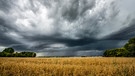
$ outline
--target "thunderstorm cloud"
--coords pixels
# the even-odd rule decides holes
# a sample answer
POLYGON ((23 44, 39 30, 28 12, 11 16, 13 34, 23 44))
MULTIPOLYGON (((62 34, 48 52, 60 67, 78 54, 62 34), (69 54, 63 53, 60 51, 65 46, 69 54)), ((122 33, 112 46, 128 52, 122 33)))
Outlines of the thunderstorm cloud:
POLYGON ((1 52, 3 48, 9 47, 13 47, 16 51, 32 51, 37 52, 38 57, 39 56, 43 55, 50 56, 72 56, 93 55, 101 55, 105 51, 103 50, 114 48, 121 47, 126 43, 128 39, 135 36, 135 11, 134 6, 135 0, 0 0, 0 50, 1 52))

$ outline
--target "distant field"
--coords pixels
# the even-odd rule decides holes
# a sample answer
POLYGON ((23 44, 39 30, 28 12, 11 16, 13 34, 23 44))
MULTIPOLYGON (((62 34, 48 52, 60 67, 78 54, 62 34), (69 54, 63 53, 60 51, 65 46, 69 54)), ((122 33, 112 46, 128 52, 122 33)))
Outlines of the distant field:
POLYGON ((0 58, 0 76, 135 76, 135 58, 113 58, 95 57, 72 57, 70 58, 0 58))

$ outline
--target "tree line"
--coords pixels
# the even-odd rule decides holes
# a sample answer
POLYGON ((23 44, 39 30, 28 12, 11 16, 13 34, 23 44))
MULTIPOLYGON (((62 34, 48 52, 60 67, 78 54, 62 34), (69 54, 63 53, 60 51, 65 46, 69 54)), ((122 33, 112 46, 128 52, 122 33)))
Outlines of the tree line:
POLYGON ((129 42, 125 44, 122 48, 110 49, 105 51, 103 55, 103 56, 108 57, 135 57, 135 37, 133 38, 132 38, 128 41, 129 42))
POLYGON ((6 48, 1 52, 0 53, 0 57, 36 57, 36 53, 34 52, 19 52, 19 53, 14 51, 14 49, 12 48, 6 48))

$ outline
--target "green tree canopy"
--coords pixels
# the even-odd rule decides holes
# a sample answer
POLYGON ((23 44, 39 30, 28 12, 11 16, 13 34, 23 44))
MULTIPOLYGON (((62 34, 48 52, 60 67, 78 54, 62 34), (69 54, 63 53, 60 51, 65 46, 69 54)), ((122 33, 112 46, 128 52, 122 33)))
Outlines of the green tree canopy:
POLYGON ((124 47, 126 49, 130 52, 130 55, 135 57, 135 38, 131 38, 128 42, 128 43, 125 44, 124 47))
POLYGON ((135 37, 133 38, 132 38, 127 42, 130 44, 135 44, 135 37))
POLYGON ((9 53, 14 53, 14 49, 12 48, 6 48, 2 51, 4 52, 9 53))
POLYGON ((0 53, 0 57, 36 57, 36 53, 34 52, 23 52, 17 53, 19 52, 14 52, 14 49, 12 48, 6 48, 1 52, 0 53))
POLYGON ((127 50, 124 48, 116 48, 118 49, 114 49, 106 50, 103 55, 107 57, 127 57, 129 53, 128 50, 127 50))

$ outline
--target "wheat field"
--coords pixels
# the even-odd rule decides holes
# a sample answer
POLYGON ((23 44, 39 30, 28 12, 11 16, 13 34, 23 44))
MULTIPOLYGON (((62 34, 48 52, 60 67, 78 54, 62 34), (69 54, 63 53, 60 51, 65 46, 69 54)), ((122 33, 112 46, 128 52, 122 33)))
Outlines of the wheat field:
POLYGON ((0 58, 0 76, 135 76, 135 58, 114 58, 96 57, 70 57, 68 58, 0 58))

